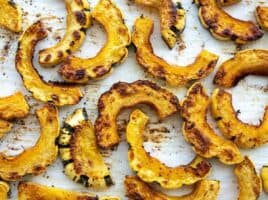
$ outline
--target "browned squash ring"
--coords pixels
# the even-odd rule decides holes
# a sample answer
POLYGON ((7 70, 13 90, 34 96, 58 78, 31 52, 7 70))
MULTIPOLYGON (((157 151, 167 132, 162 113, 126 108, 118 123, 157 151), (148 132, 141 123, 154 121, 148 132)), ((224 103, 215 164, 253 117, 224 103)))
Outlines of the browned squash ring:
POLYGON ((34 52, 34 48, 37 42, 43 39, 47 36, 47 32, 40 21, 38 21, 29 27, 22 35, 19 41, 18 48, 16 56, 16 67, 22 78, 24 84, 27 89, 32 93, 34 98, 41 101, 46 102, 53 102, 56 106, 72 105, 76 104, 82 99, 83 95, 79 87, 70 87, 62 85, 52 83, 48 83, 44 82, 34 67, 32 63, 33 54, 34 52))
POLYGON ((80 48, 84 40, 85 36, 86 29, 90 26, 91 22, 90 21, 90 14, 89 10, 90 10, 89 4, 87 0, 65 0, 65 4, 67 12, 67 23, 66 32, 64 36, 61 41, 54 46, 40 51, 39 54, 39 63, 45 67, 51 67, 56 65, 63 61, 69 54, 74 52, 80 48))
POLYGON ((268 31, 268 7, 262 6, 258 6, 256 10, 256 18, 258 23, 262 29, 268 31))
POLYGON ((183 102, 181 111, 184 120, 183 127, 183 134, 186 140, 192 145, 195 152, 199 155, 203 157, 208 158, 217 157, 222 163, 230 165, 231 164, 236 164, 242 162, 243 158, 239 150, 235 144, 230 141, 223 138, 216 134, 207 121, 207 113, 211 102, 204 87, 203 87, 201 83, 196 83, 188 90, 187 95, 183 102))
POLYGON ((153 31, 153 27, 154 25, 152 20, 148 18, 142 16, 136 20, 134 28, 134 32, 132 36, 132 41, 136 48, 136 58, 139 64, 154 77, 158 78, 163 79, 169 84, 173 86, 181 86, 187 84, 189 81, 201 79, 209 75, 213 70, 219 57, 205 50, 200 53, 198 57, 194 63, 187 66, 188 67, 183 67, 175 65, 171 65, 161 58, 155 55, 150 41, 150 37, 153 31))
POLYGON ((107 34, 107 41, 105 45, 98 53, 95 57, 85 59, 73 56, 69 56, 61 67, 59 71, 65 81, 69 82, 80 83, 87 83, 90 79, 94 79, 102 77, 107 74, 111 72, 112 66, 118 63, 122 63, 128 55, 128 51, 127 46, 130 44, 131 40, 130 34, 128 28, 124 23, 123 15, 118 7, 110 0, 100 0, 99 2, 91 14, 93 18, 103 26, 107 34))
POLYGON ((239 44, 244 44, 248 42, 257 40, 263 36, 263 34, 257 26, 253 22, 249 21, 243 21, 235 18, 226 13, 222 8, 218 5, 217 0, 195 0, 195 2, 199 7, 199 17, 201 22, 205 28, 209 29, 214 37, 220 40, 232 40, 239 44))
POLYGON ((0 199, 3 200, 7 200, 8 196, 8 193, 10 189, 8 184, 6 182, 0 181, 0 199))
POLYGON ((169 196, 159 192, 155 190, 147 184, 142 181, 137 177, 126 176, 124 183, 127 197, 131 200, 135 200, 139 199, 146 200, 195 200, 216 200, 219 192, 220 186, 220 185, 219 181, 209 180, 202 180, 194 185, 196 186, 192 192, 192 193, 185 195, 177 197, 169 196))
POLYGON ((120 82, 113 85, 110 90, 102 94, 98 102, 98 110, 99 114, 97 119, 95 122, 95 132, 97 137, 97 141, 99 146, 106 149, 114 147, 118 144, 120 139, 117 131, 116 118, 120 111, 124 108, 131 107, 141 103, 144 103, 152 106, 156 109, 158 116, 162 119, 179 111, 179 103, 177 97, 167 90, 162 88, 151 82, 143 80, 140 80, 135 82, 131 83, 120 82))

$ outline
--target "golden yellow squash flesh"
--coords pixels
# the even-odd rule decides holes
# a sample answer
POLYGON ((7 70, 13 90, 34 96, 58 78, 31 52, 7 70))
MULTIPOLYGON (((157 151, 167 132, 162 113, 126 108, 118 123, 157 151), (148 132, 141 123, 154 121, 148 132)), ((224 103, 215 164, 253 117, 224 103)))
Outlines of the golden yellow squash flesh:
POLYGON ((91 14, 94 19, 103 26, 107 34, 107 39, 106 43, 103 48, 99 51, 95 57, 85 59, 73 56, 69 56, 61 67, 59 71, 65 81, 69 82, 80 83, 87 83, 90 79, 94 79, 102 77, 107 74, 111 72, 113 65, 123 62, 128 55, 128 51, 127 46, 130 44, 131 40, 130 34, 128 28, 124 23, 123 15, 118 7, 110 0, 99 0, 99 2, 91 14))
POLYGON ((203 157, 208 158, 217 157, 222 163, 230 165, 239 163, 244 160, 239 150, 235 144, 230 141, 223 138, 216 134, 207 121, 207 113, 210 107, 211 102, 204 87, 203 87, 201 83, 196 83, 188 90, 187 95, 185 99, 182 104, 182 108, 181 110, 184 121, 183 126, 183 134, 185 139, 192 145, 195 152, 199 155, 203 157))
POLYGON ((37 42, 43 39, 47 36, 47 32, 44 28, 42 23, 39 21, 27 28, 27 29, 22 35, 19 41, 18 49, 16 55, 16 67, 22 78, 24 85, 32 94, 35 99, 45 102, 51 102, 58 106, 71 105, 77 104, 81 99, 83 95, 79 87, 71 87, 54 83, 48 83, 44 82, 34 67, 32 63, 33 54, 34 52, 34 48, 37 42))
POLYGON ((10 189, 8 184, 2 181, 0 181, 0 199, 3 200, 7 200, 8 196, 8 193, 10 189))
POLYGON ((261 170, 261 177, 263 185, 264 190, 267 194, 268 192, 268 166, 263 166, 261 170))
POLYGON ((130 146, 128 153, 128 158, 130 167, 136 172, 139 178, 146 182, 150 183, 155 182, 160 184, 163 188, 172 189, 179 188, 184 185, 190 185, 195 183, 205 178, 210 172, 211 165, 205 160, 200 157, 196 157, 192 162, 187 165, 184 165, 176 167, 169 167, 162 163, 157 159, 151 156, 145 150, 143 144, 143 132, 145 129, 145 127, 149 120, 148 116, 138 109, 132 112, 126 131, 127 141, 130 146))
POLYGON ((86 29, 90 26, 90 14, 89 10, 90 10, 89 4, 87 0, 65 0, 65 2, 67 13, 67 23, 66 32, 64 36, 59 43, 54 46, 40 51, 39 56, 39 63, 44 66, 47 67, 55 66, 61 62, 70 54, 74 52, 80 48, 84 40, 85 36, 86 29))
POLYGON ((98 102, 98 109, 99 115, 95 122, 95 132, 97 137, 97 141, 99 146, 106 149, 114 147, 119 144, 120 139, 117 130, 116 119, 118 115, 122 109, 130 107, 135 106, 142 103, 149 105, 155 108, 160 119, 164 119, 166 117, 178 112, 179 108, 179 103, 177 97, 167 90, 159 87, 156 84, 149 81, 144 81, 140 80, 135 82, 129 83, 123 82, 119 82, 113 85, 110 90, 102 94, 98 102))
POLYGON ((202 180, 195 184, 194 190, 189 194, 177 197, 176 196, 172 196, 166 195, 155 190, 147 184, 142 181, 137 177, 135 177, 127 176, 124 183, 127 197, 131 200, 135 200, 139 199, 146 200, 216 200, 219 192, 220 186, 220 185, 219 181, 209 180, 202 180))
POLYGON ((12 123, 5 120, 0 119, 0 138, 1 138, 12 129, 13 125, 12 123))
POLYGON ((256 9, 256 13, 255 13, 257 21, 259 25, 262 29, 267 31, 268 29, 268 7, 264 6, 258 6, 256 9))
POLYGON ((218 56, 209 52, 205 50, 202 51, 197 58, 194 63, 184 67, 179 66, 170 64, 161 58, 155 55, 150 41, 150 37, 153 31, 153 27, 154 25, 152 20, 148 18, 142 16, 137 19, 135 23, 134 30, 132 37, 132 41, 136 48, 136 58, 139 64, 154 77, 165 80, 169 84, 173 86, 180 86, 184 85, 193 80, 201 79, 209 75, 213 70, 218 60, 218 56))

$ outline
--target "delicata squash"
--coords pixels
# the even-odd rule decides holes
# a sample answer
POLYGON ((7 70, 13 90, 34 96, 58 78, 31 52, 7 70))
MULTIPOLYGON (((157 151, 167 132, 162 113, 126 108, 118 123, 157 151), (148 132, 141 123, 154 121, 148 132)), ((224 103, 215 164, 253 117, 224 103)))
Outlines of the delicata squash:
POLYGON ((183 119, 184 119, 183 126, 183 134, 185 138, 189 143, 193 145, 193 148, 196 153, 201 156, 207 158, 217 157, 222 163, 227 164, 236 164, 242 162, 243 158, 239 150, 234 143, 219 136, 214 131, 210 126, 207 121, 207 113, 211 102, 204 87, 203 87, 201 83, 196 83, 188 90, 187 95, 184 101, 183 101, 181 110, 183 119))
POLYGON ((231 94, 221 89, 217 89, 213 91, 212 100, 212 116, 216 119, 218 127, 224 135, 226 137, 231 140, 241 148, 253 148, 258 147, 268 142, 268 107, 266 107, 264 116, 262 122, 258 125, 253 125, 242 122, 237 116, 237 114, 232 104, 232 98, 231 94))
POLYGON ((1 26, 11 31, 15 32, 19 32, 21 31, 22 19, 22 13, 21 9, 14 1, 10 0, 0 0, 0 26, 1 26))
POLYGON ((59 151, 62 159, 65 166, 64 171, 70 178, 76 182, 81 183, 87 187, 93 187, 102 188, 113 184, 108 168, 105 164, 103 159, 98 149, 94 132, 94 129, 91 123, 88 119, 88 116, 85 109, 78 109, 65 120, 63 128, 62 128, 58 143, 59 147, 59 151))
POLYGON ((195 184, 194 190, 189 194, 177 197, 173 196, 169 196, 159 192, 155 190, 147 184, 142 181, 137 177, 135 177, 127 176, 124 183, 127 197, 131 200, 141 199, 144 200, 198 200, 216 200, 219 192, 220 186, 220 185, 219 181, 209 180, 202 180, 195 184))
POLYGON ((69 82, 82 83, 87 83, 91 79, 99 78, 111 72, 112 66, 118 63, 123 62, 128 55, 128 51, 127 47, 131 41, 130 33, 127 27, 124 23, 124 20, 121 12, 111 0, 99 0, 99 2, 91 14, 93 18, 103 26, 107 34, 107 41, 105 45, 98 53, 95 57, 86 59, 81 58, 73 56, 69 56, 61 67, 59 71, 65 81, 69 82))
POLYGON ((186 11, 182 8, 180 1, 179 3, 178 1, 176 5, 172 0, 133 0, 138 4, 155 8, 158 10, 160 17, 160 22, 161 34, 164 41, 165 41, 169 48, 173 48, 176 44, 178 35, 184 30, 185 26, 186 15, 186 11))
POLYGON ((38 119, 40 123, 41 129, 40 137, 35 146, 30 148, 26 150, 22 153, 16 156, 7 156, 2 153, 0 155, 0 179, 8 181, 15 181, 26 175, 31 174, 38 175, 44 172, 47 166, 49 165, 56 159, 58 150, 57 146, 55 142, 59 134, 59 120, 57 108, 51 104, 46 104, 43 108, 39 109, 36 113, 38 119))
POLYGON ((169 167, 162 163, 157 159, 150 156, 150 154, 145 151, 143 144, 143 132, 145 127, 149 120, 148 116, 139 110, 136 110, 131 114, 129 122, 126 129, 127 141, 130 146, 128 153, 128 158, 130 166, 137 174, 143 181, 151 183, 154 182, 158 183, 164 188, 170 189, 179 188, 184 185, 190 185, 195 183, 205 178, 209 174, 211 166, 207 161, 200 157, 196 157, 192 162, 187 165, 180 166, 176 167, 169 167))
POLYGON ((86 29, 90 26, 90 14, 89 10, 90 10, 89 4, 87 0, 65 0, 65 3, 67 11, 67 25, 66 32, 64 36, 61 41, 54 46, 40 51, 39 54, 39 63, 44 66, 47 67, 55 66, 64 60, 70 53, 74 52, 79 49, 83 42, 84 41, 86 29))
POLYGON ((268 29, 268 7, 262 6, 258 6, 256 10, 256 13, 255 13, 257 21, 261 28, 267 31, 268 29))
POLYGON ((102 94, 98 102, 98 109, 99 115, 95 122, 95 132, 97 137, 97 141, 99 146, 105 149, 114 147, 118 144, 120 139, 117 131, 116 118, 120 111, 124 108, 131 107, 141 103, 144 103, 152 106, 156 109, 158 116, 162 119, 175 113, 179 111, 179 103, 177 97, 170 92, 165 89, 161 88, 152 82, 143 80, 140 80, 132 83, 119 82, 113 85, 110 90, 102 94))
POLYGON ((9 186, 6 182, 0 181, 0 199, 3 200, 7 200, 9 190, 10 190, 9 186))
POLYGON ((22 35, 19 41, 18 47, 16 55, 16 67, 22 78, 24 84, 27 89, 32 93, 34 98, 41 101, 46 102, 51 102, 58 106, 71 105, 76 104, 79 102, 83 95, 78 87, 72 87, 61 85, 54 83, 48 83, 44 82, 34 67, 32 61, 34 50, 36 43, 47 36, 47 32, 44 28, 42 23, 39 21, 29 27, 22 35))
POLYGON ((232 40, 239 44, 244 44, 248 42, 256 40, 262 37, 264 35, 257 26, 253 22, 249 21, 243 21, 235 18, 226 13, 218 4, 217 0, 195 0, 195 2, 199 7, 199 17, 202 24, 205 28, 209 29, 214 37, 220 40, 232 40))
POLYGON ((229 88, 235 86, 238 82, 239 80, 248 75, 268 75, 268 61, 267 63, 268 55, 268 50, 260 49, 249 49, 251 50, 246 50, 236 53, 234 57, 224 62, 219 68, 214 78, 214 84, 224 87, 229 88))
POLYGON ((169 84, 173 86, 179 86, 187 84, 190 81, 200 79, 205 77, 211 73, 215 66, 219 57, 205 50, 202 51, 194 63, 184 67, 169 64, 164 60, 154 54, 152 46, 150 41, 150 37, 153 31, 153 21, 150 19, 142 16, 136 20, 134 28, 134 32, 132 36, 132 41, 136 48, 136 58, 139 64, 154 77, 163 79, 169 84))
POLYGON ((261 177, 263 185, 264 191, 268 193, 268 166, 263 166, 261 170, 261 177))

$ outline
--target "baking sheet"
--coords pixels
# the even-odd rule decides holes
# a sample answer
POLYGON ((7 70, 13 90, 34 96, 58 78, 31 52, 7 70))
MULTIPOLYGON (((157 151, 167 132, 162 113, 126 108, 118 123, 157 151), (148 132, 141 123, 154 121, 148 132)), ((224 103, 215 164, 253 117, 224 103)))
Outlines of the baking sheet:
MULTIPOLYGON (((225 60, 232 57, 237 48, 232 42, 222 42, 215 39, 202 27, 198 19, 196 6, 189 0, 182 0, 182 5, 187 11, 187 26, 182 36, 182 42, 170 51, 161 38, 159 31, 159 19, 156 12, 152 9, 147 9, 133 4, 126 0, 114 0, 125 15, 125 21, 131 30, 135 19, 142 14, 149 16, 155 21, 155 30, 151 39, 156 54, 164 58, 171 63, 182 64, 188 64, 193 61, 200 51, 204 48, 221 56, 217 66, 225 60)), ((24 120, 19 121, 8 135, 0 141, 0 150, 10 155, 15 155, 34 145, 39 136, 39 127, 33 111, 43 104, 32 99, 30 94, 26 91, 22 84, 21 79, 15 69, 14 59, 18 36, 0 28, 0 77, 1 83, 0 96, 8 95, 20 90, 26 95, 31 105, 31 115, 24 120)), ((106 163, 110 166, 115 185, 105 190, 98 191, 86 188, 71 181, 63 172, 63 167, 59 159, 42 175, 36 177, 28 176, 23 179, 43 184, 73 190, 90 192, 101 195, 114 195, 126 200, 123 184, 124 176, 132 174, 127 161, 127 146, 123 134, 130 110, 125 110, 119 117, 118 121, 122 134, 122 141, 116 151, 108 151, 102 152, 105 157, 106 163)), ((154 111, 149 110, 145 105, 140 107, 150 114, 151 123, 146 130, 148 140, 145 144, 146 150, 169 166, 175 166, 189 162, 195 156, 190 146, 184 140, 181 133, 181 119, 179 115, 174 115, 159 123, 154 111), (162 126, 170 130, 168 134, 160 131, 162 126)), ((24 9, 23 24, 24 29, 38 19, 42 19, 51 31, 48 38, 40 42, 37 46, 34 61, 36 67, 45 80, 60 80, 56 69, 42 69, 37 62, 37 52, 56 43, 58 36, 63 36, 65 25, 65 9, 63 0, 15 0, 24 9)), ((115 68, 112 75, 101 81, 91 81, 88 86, 83 88, 85 96, 79 105, 64 108, 59 111, 62 119, 78 107, 85 107, 93 123, 96 118, 97 114, 97 102, 100 94, 109 89, 112 84, 119 81, 131 82, 140 79, 147 79, 155 81, 160 85, 174 91, 181 101, 186 92, 186 88, 170 88, 163 83, 151 78, 141 68, 136 62, 134 52, 130 49, 129 56, 125 63, 115 68)), ((234 107, 242 113, 238 117, 246 122, 258 124, 264 113, 264 109, 268 101, 268 79, 263 77, 249 76, 244 79, 234 88, 230 90, 233 95, 234 107)), ((216 179, 222 181, 218 200, 226 200, 237 199, 238 192, 236 180, 233 173, 233 167, 223 165, 216 160, 212 158, 213 169, 209 179, 216 179)), ((75 54, 82 57, 90 57, 95 55, 105 42, 105 34, 100 25, 95 23, 87 32, 86 41, 81 49, 75 54)), ((268 4, 265 0, 243 0, 239 4, 226 8, 227 12, 238 18, 246 20, 255 20, 254 11, 256 6, 262 4, 268 4)), ((264 164, 268 164, 268 144, 257 149, 242 151, 244 155, 249 155, 254 162, 258 171, 264 164)), ((268 48, 268 32, 262 39, 242 47, 242 49, 253 48, 268 48)), ((211 83, 214 73, 202 81, 211 94, 214 87, 211 83)), ((184 194, 191 191, 191 187, 184 187, 180 190, 164 191, 170 194, 184 194)), ((16 183, 13 183, 10 199, 16 199, 16 183)), ((91 8, 96 5, 97 0, 90 0, 91 8)), ((260 200, 268 199, 268 195, 262 194, 260 200)), ((211 125, 216 128, 214 123, 208 114, 211 125)))

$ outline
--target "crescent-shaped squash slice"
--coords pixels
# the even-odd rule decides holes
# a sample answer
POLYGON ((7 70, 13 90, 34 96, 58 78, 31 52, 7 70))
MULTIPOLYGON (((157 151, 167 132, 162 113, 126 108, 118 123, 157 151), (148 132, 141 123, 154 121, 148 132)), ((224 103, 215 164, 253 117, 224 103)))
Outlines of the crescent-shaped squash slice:
POLYGON ((97 137, 97 141, 99 146, 106 149, 114 147, 118 144, 120 139, 117 131, 116 118, 120 111, 124 108, 131 107, 141 103, 144 103, 152 106, 156 109, 158 116, 162 119, 175 113, 179 111, 179 103, 177 97, 170 92, 165 89, 161 88, 152 82, 143 80, 140 80, 135 82, 130 83, 120 82, 113 85, 110 90, 102 94, 98 102, 98 109, 99 113, 98 117, 95 122, 95 133, 97 137))
POLYGON ((176 44, 178 35, 184 30, 185 26, 186 16, 186 12, 182 7, 180 2, 177 2, 177 6, 172 0, 133 0, 135 1, 135 3, 146 6, 154 8, 158 10, 160 17, 160 22, 161 34, 164 41, 165 41, 169 48, 173 48, 176 44))
POLYGON ((261 177, 263 185, 264 191, 268 193, 268 166, 263 166, 261 170, 261 177))
POLYGON ((205 28, 209 29, 214 37, 220 40, 232 40, 239 44, 244 44, 248 42, 256 40, 262 37, 264 35, 261 31, 253 22, 249 21, 243 21, 235 18, 226 13, 222 8, 218 5, 217 0, 195 0, 195 2, 199 7, 199 17, 201 22, 205 28))
POLYGON ((44 82, 32 64, 32 60, 35 46, 38 41, 45 38, 48 35, 44 28, 42 23, 39 21, 29 27, 22 35, 20 39, 16 56, 16 67, 22 78, 25 86, 33 95, 33 97, 40 101, 49 102, 53 102, 55 105, 60 106, 77 104, 83 96, 79 88, 80 87, 71 87, 49 83, 44 82))
POLYGON ((61 129, 61 133, 58 141, 60 154, 65 166, 65 173, 74 181, 82 184, 87 187, 91 187, 102 188, 113 184, 108 168, 105 164, 101 154, 99 152, 93 127, 91 123, 88 119, 87 113, 85 109, 77 109, 74 113, 67 118, 64 123, 64 127, 61 129))
POLYGON ((247 157, 245 157, 244 161, 239 164, 235 167, 234 172, 237 178, 237 180, 239 187, 239 193, 238 200, 257 200, 258 198, 262 192, 262 183, 260 178, 257 173, 254 165, 251 160, 247 157))
POLYGON ((268 50, 260 49, 249 49, 251 50, 246 50, 238 52, 234 57, 224 62, 219 68, 214 78, 214 84, 216 84, 223 87, 229 88, 235 86, 238 82, 239 80, 248 75, 268 75, 268 50))
POLYGON ((267 31, 268 29, 268 7, 262 6, 258 6, 256 10, 256 13, 255 13, 257 21, 261 28, 267 31))
POLYGON ((241 1, 242 0, 219 0, 220 5, 225 6, 227 6, 235 4, 241 1))
POLYGON ((203 87, 201 83, 196 83, 188 90, 186 98, 183 102, 181 111, 184 120, 183 127, 183 134, 186 140, 192 145, 195 152, 199 155, 203 157, 208 158, 217 157, 222 163, 227 164, 235 164, 239 163, 243 161, 243 157, 241 155, 239 150, 234 143, 230 141, 223 138, 216 134, 207 121, 207 113, 211 102, 204 87, 203 87))
POLYGON ((264 116, 262 121, 260 125, 253 125, 245 123, 238 119, 237 114, 232 104, 232 98, 231 94, 221 89, 217 89, 213 91, 212 100, 212 113, 213 117, 217 120, 217 124, 224 136, 231 140, 241 148, 253 148, 258 147, 268 142, 268 106, 266 107, 264 116))
POLYGON ((107 41, 105 45, 98 53, 95 57, 86 59, 80 58, 73 56, 69 56, 61 67, 59 71, 65 81, 69 82, 82 83, 87 83, 89 79, 93 79, 102 77, 108 73, 112 71, 112 66, 118 63, 123 62, 128 55, 128 51, 127 47, 131 41, 130 33, 127 27, 124 23, 124 20, 121 12, 111 0, 100 0, 95 8, 92 13, 92 17, 103 26, 107 34, 107 41))
POLYGON ((145 127, 149 120, 148 116, 138 109, 132 112, 126 131, 127 141, 130 146, 128 153, 128 158, 130 166, 137 174, 143 181, 151 183, 154 182, 158 183, 164 188, 170 189, 179 188, 184 185, 190 185, 195 183, 205 178, 209 174, 211 166, 207 161, 200 157, 196 157, 192 162, 187 165, 184 165, 176 167, 169 167, 162 163, 157 159, 151 156, 145 150, 143 144, 143 132, 145 127))
POLYGON ((51 67, 56 65, 63 61, 69 54, 74 52, 80 48, 84 40, 86 29, 91 25, 90 19, 89 4, 87 0, 65 0, 65 2, 67 13, 67 25, 66 32, 64 36, 61 41, 54 46, 40 51, 39 54, 39 63, 46 67, 51 67))
POLYGON ((14 1, 8 0, 0 0, 0 26, 1 26, 11 31, 15 32, 19 32, 21 31, 22 21, 22 13, 21 9, 14 1))
POLYGON ((15 181, 26 175, 31 174, 38 175, 44 172, 49 165, 56 159, 58 150, 57 146, 55 142, 59 134, 59 120, 57 108, 52 104, 46 104, 43 108, 39 109, 36 113, 41 126, 41 130, 40 137, 35 146, 26 150, 22 153, 16 156, 11 157, 6 155, 2 153, 0 155, 0 179, 8 181, 15 181))
POLYGON ((146 200, 216 200, 219 192, 220 186, 220 185, 219 181, 209 180, 202 180, 195 184, 194 190, 189 194, 177 197, 173 196, 169 196, 159 192, 155 190, 147 184, 142 181, 137 177, 126 176, 124 183, 127 197, 131 200, 135 200, 139 199, 146 200))
POLYGON ((142 16, 136 20, 134 28, 134 32, 132 36, 132 41, 136 48, 136 58, 139 64, 154 77, 158 78, 163 79, 169 84, 173 86, 179 86, 187 84, 190 81, 200 79, 205 77, 212 72, 217 62, 218 58, 216 55, 204 50, 201 52, 195 62, 185 67, 181 67, 176 65, 171 65, 161 58, 155 55, 150 41, 150 37, 153 31, 153 21, 150 19, 142 16))
POLYGON ((8 194, 8 193, 10 189, 8 184, 2 181, 0 181, 0 199, 3 200, 7 200, 8 194))

